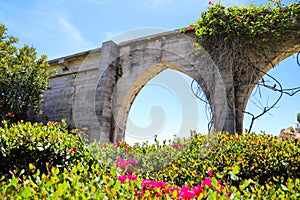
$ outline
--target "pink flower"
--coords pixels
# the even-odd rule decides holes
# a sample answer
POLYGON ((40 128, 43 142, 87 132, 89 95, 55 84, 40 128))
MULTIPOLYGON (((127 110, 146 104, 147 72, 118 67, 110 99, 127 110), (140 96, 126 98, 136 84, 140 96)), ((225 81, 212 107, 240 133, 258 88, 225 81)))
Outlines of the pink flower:
POLYGON ((182 187, 180 191, 178 197, 179 195, 179 198, 187 199, 191 199, 195 197, 195 192, 190 190, 190 186, 186 186, 182 187))
POLYGON ((214 171, 212 170, 210 170, 206 173, 210 176, 212 176, 214 171))
POLYGON ((114 144, 115 147, 118 147, 120 144, 120 142, 116 142, 118 143, 114 144))
POLYGON ((207 185, 209 187, 213 186, 212 185, 212 180, 209 178, 204 178, 202 181, 203 186, 207 185))
POLYGON ((183 145, 181 144, 172 144, 173 149, 174 148, 181 147, 183 145))
POLYGON ((134 159, 131 159, 127 161, 132 164, 137 164, 138 162, 138 161, 134 159))
POLYGON ((119 168, 123 169, 127 169, 136 170, 136 168, 132 166, 138 163, 138 161, 134 159, 125 160, 121 158, 118 158, 116 161, 117 164, 119 168))
POLYGON ((153 181, 149 180, 143 180, 141 184, 142 187, 146 187, 150 184, 151 186, 153 181))
POLYGON ((203 186, 199 185, 198 185, 194 187, 193 190, 196 196, 199 196, 200 194, 203 190, 204 189, 203 186))
POLYGON ((126 181, 127 177, 125 176, 119 176, 118 179, 121 183, 124 183, 126 181))
POLYGON ((131 174, 126 174, 128 175, 120 176, 119 175, 118 180, 122 183, 124 183, 127 179, 130 180, 135 181, 136 180, 136 176, 134 176, 131 174))
POLYGON ((167 182, 157 181, 159 182, 153 182, 152 185, 153 186, 156 188, 164 188, 166 186, 167 182))

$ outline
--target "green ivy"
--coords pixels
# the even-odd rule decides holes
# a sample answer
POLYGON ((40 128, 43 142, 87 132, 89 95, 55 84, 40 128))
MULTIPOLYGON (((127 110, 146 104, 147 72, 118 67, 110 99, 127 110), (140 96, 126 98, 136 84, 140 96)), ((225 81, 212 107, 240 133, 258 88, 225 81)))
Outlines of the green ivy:
POLYGON ((300 21, 300 3, 296 2, 287 6, 283 6, 279 4, 273 4, 269 3, 265 6, 261 5, 261 6, 250 5, 249 7, 243 6, 238 7, 238 6, 225 7, 224 5, 217 3, 210 6, 207 11, 203 12, 201 18, 195 23, 195 33, 197 37, 201 39, 200 42, 205 45, 205 41, 220 39, 227 41, 233 40, 238 37, 242 37, 250 43, 253 38, 261 37, 264 41, 268 41, 271 37, 272 41, 280 41, 278 40, 288 32, 291 37, 292 33, 299 33, 300 21))

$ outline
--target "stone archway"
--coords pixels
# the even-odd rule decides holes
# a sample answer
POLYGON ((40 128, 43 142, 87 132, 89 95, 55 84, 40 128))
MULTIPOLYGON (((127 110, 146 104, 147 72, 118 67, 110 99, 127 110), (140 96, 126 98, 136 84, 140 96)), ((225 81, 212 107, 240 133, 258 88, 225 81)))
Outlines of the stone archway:
MULTIPOLYGON (((144 73, 135 81, 122 100, 121 106, 119 110, 115 112, 117 126, 119 130, 120 131, 116 133, 116 139, 114 140, 118 140, 118 138, 124 138, 125 131, 126 127, 126 124, 128 117, 130 109, 136 97, 144 86, 153 78, 159 74, 160 73, 167 69, 172 69, 190 76, 184 69, 178 67, 167 62, 161 62, 150 68, 144 73)), ((184 110, 186 109, 184 109, 187 105, 183 106, 184 102, 180 102, 184 110)), ((118 99, 117 95, 114 96, 118 99)), ((163 82, 160 84, 164 84, 163 82)), ((185 116, 185 118, 187 117, 189 116, 185 116)))
MULTIPOLYGON (((256 52, 248 52, 249 57, 248 57, 251 62, 257 69, 251 69, 249 74, 245 73, 243 75, 243 80, 249 83, 249 87, 242 86, 236 89, 235 94, 236 116, 237 128, 238 132, 242 132, 243 130, 244 112, 250 97, 254 89, 262 77, 275 66, 283 60, 292 55, 300 51, 300 40, 293 37, 290 38, 287 36, 282 38, 282 43, 273 43, 271 42, 266 45, 268 50, 262 53, 256 52)), ((247 65, 243 67, 248 67, 247 65)))

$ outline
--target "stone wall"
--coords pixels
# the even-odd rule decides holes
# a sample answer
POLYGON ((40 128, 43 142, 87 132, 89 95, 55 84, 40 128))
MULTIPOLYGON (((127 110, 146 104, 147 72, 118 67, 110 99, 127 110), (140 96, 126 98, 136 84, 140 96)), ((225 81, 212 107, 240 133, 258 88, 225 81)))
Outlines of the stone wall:
MULTIPOLYGON (((239 88, 232 90, 234 83, 234 74, 232 70, 221 71, 208 53, 203 50, 195 51, 193 35, 182 34, 177 31, 172 31, 143 38, 139 38, 116 45, 113 41, 104 42, 100 48, 56 59, 50 61, 50 69, 56 68, 58 72, 51 76, 49 82, 50 88, 44 93, 44 102, 41 107, 44 111, 44 115, 49 117, 48 120, 60 121, 62 117, 66 118, 69 125, 73 128, 88 128, 88 141, 100 140, 104 142, 110 141, 115 142, 123 139, 129 110, 136 96, 146 83, 159 73, 168 68, 174 69, 182 72, 197 80, 210 103, 216 130, 234 132, 243 130, 243 113, 237 112, 237 108, 244 108, 253 88, 239 88)), ((285 46, 274 47, 270 44, 274 51, 266 52, 273 61, 281 61, 283 57, 287 57, 300 49, 299 45, 293 41, 286 41, 285 46)), ((253 56, 249 51, 249 58, 254 60, 261 59, 260 64, 261 69, 267 71, 271 69, 261 57, 253 56)), ((242 80, 251 81, 255 84, 262 75, 258 74, 256 79, 245 73, 242 80)))

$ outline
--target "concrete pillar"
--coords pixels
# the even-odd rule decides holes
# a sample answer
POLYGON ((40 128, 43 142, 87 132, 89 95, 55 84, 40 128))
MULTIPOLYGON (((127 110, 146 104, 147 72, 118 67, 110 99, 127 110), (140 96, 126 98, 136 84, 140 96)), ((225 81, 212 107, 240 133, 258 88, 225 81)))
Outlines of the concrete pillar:
MULTIPOLYGON (((114 126, 114 122, 112 110, 112 97, 114 88, 117 82, 117 73, 119 66, 118 60, 119 54, 119 46, 112 41, 107 41, 102 44, 100 60, 98 85, 97 85, 95 99, 95 106, 96 112, 100 125, 100 141, 105 142, 112 141, 113 139, 114 126)), ((89 138, 95 138, 92 134, 89 138)), ((99 133, 91 133, 94 134, 99 134, 99 133)))

